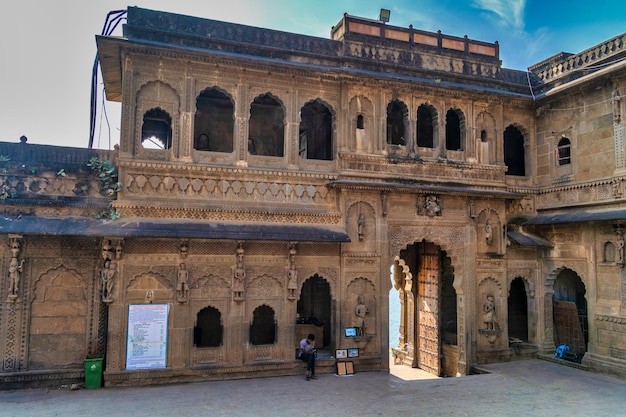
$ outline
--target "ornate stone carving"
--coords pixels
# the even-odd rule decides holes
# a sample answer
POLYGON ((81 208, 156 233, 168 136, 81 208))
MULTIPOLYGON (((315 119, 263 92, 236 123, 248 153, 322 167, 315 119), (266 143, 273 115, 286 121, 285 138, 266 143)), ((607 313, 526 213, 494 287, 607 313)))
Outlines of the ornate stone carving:
POLYGON ((20 289, 21 277, 25 260, 18 260, 20 249, 20 243, 21 235, 9 235, 10 243, 11 259, 9 263, 8 271, 7 302, 15 302, 19 295, 20 289))
POLYGON ((113 293, 115 284, 117 268, 117 263, 111 261, 111 259, 106 259, 104 263, 104 267, 100 271, 101 282, 102 300, 105 303, 110 303, 114 301, 114 295, 113 293))
POLYGON ((288 293, 288 299, 293 300, 297 298, 298 283, 296 266, 295 261, 295 256, 297 252, 296 246, 296 242, 289 242, 289 262, 288 283, 287 287, 288 293))
POLYGON ((238 241, 237 254, 237 261, 236 265, 234 269, 233 278, 232 290, 233 294, 233 299, 236 301, 243 301, 245 298, 246 274, 246 270, 244 264, 244 254, 243 241, 238 241))
POLYGON ((189 272, 187 269, 186 263, 182 262, 179 265, 176 291, 177 297, 177 301, 181 303, 187 302, 189 298, 189 272))

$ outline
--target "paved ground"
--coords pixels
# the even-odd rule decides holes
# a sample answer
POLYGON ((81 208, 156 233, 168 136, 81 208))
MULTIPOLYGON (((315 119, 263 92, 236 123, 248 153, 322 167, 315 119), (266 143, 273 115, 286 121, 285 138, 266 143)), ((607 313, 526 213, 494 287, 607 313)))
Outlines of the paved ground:
POLYGON ((422 371, 393 366, 392 373, 373 372, 357 373, 351 376, 320 375, 318 379, 307 382, 303 377, 281 377, 195 383, 148 387, 87 389, 72 391, 64 389, 47 391, 43 389, 0 391, 0 417, 91 416, 130 417, 191 416, 299 416, 307 417, 326 416, 529 416, 622 416, 626 414, 626 380, 591 373, 542 360, 529 360, 482 366, 491 373, 457 378, 434 378, 422 371))

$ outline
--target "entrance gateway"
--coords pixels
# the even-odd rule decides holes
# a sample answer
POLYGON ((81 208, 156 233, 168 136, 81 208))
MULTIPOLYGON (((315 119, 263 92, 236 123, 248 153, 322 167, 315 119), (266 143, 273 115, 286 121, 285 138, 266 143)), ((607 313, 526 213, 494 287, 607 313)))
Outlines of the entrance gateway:
POLYGON ((457 372, 456 360, 458 361, 456 292, 453 287, 454 273, 450 259, 440 247, 431 242, 422 241, 408 246, 395 259, 392 277, 400 299, 400 334, 398 347, 392 348, 395 363, 418 367, 438 376, 455 376, 457 372))

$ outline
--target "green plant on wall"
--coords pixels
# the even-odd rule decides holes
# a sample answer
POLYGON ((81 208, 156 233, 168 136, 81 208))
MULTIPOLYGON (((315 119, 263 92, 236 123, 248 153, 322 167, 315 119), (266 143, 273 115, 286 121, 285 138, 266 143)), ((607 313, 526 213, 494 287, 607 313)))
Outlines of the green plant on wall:
POLYGON ((116 219, 120 217, 120 215, 112 205, 112 200, 115 199, 117 193, 121 188, 121 184, 118 180, 118 175, 115 168, 112 165, 110 161, 101 159, 96 157, 92 157, 87 164, 97 176, 100 184, 100 192, 111 199, 107 208, 98 213, 96 217, 99 218, 116 219))

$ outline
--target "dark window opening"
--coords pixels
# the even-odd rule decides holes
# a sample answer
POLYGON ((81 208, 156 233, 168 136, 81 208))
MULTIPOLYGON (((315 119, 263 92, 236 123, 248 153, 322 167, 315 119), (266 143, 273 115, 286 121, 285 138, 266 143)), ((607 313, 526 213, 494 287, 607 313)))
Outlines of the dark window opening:
POLYGON ((571 163, 571 141, 567 138, 562 138, 558 143, 558 157, 557 164, 558 166, 567 165, 571 163))
POLYGON ((168 113, 158 108, 147 111, 143 116, 142 133, 141 142, 143 147, 147 149, 170 149, 172 144, 172 135, 171 118, 168 113))
POLYGON ((401 102, 397 100, 392 100, 387 107, 387 143, 393 145, 406 145, 405 134, 405 123, 407 112, 406 106, 401 102))
POLYGON ((518 277, 512 281, 508 299, 508 317, 509 337, 513 338, 517 338, 524 341, 528 341, 528 307, 526 289, 522 278, 518 277))
POLYGON ((486 130, 481 130, 480 137, 482 143, 488 142, 487 134, 486 130))
POLYGON ((233 152, 234 114, 234 107, 230 98, 226 95, 218 90, 214 88, 212 89, 203 91, 196 99, 196 113, 194 117, 194 149, 201 151, 224 152, 233 152))
POLYGON ((420 105, 418 109, 417 116, 417 143, 418 147, 434 148, 434 127, 433 114, 431 110, 425 105, 420 105))
POLYGON ((515 126, 508 126, 504 133, 504 160, 505 164, 508 168, 506 175, 525 176, 525 159, 524 138, 521 132, 515 126))
POLYGON ((363 115, 358 115, 357 118, 356 125, 357 129, 364 129, 364 119, 363 115))
POLYGON ((256 97, 251 105, 249 127, 248 150, 249 154, 282 157, 284 154, 284 111, 280 103, 274 98, 268 94, 256 97))
POLYGON ((263 305, 256 308, 253 313, 253 320, 250 329, 250 341, 252 345, 264 345, 276 343, 277 325, 274 315, 274 310, 270 307, 266 305, 263 305))
POLYGON ((212 307, 207 307, 198 312, 194 329, 194 345, 197 347, 218 347, 222 344, 223 332, 223 327, 221 323, 221 313, 216 309, 212 307))
POLYGON ((458 112, 454 110, 449 110, 446 114, 446 150, 462 150, 461 127, 462 122, 458 112))
POLYGON ((333 117, 329 109, 319 99, 307 104, 301 108, 301 119, 299 131, 299 154, 301 158, 319 160, 333 160, 332 131, 333 117))

